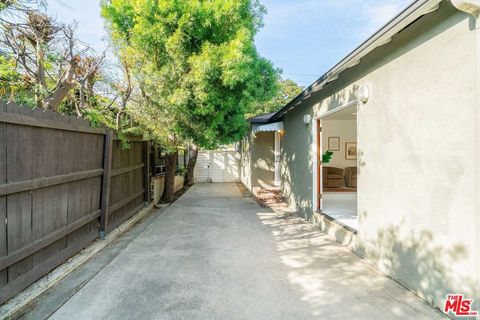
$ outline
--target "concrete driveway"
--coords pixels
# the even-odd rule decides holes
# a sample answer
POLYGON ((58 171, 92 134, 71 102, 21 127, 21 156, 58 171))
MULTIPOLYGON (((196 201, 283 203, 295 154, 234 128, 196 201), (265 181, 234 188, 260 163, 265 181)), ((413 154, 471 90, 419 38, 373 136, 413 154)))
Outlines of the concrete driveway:
POLYGON ((349 251, 295 215, 275 213, 259 206, 249 197, 245 196, 236 184, 198 184, 152 221, 129 245, 54 313, 51 319, 259 319, 430 319, 444 319, 442 315, 349 251))

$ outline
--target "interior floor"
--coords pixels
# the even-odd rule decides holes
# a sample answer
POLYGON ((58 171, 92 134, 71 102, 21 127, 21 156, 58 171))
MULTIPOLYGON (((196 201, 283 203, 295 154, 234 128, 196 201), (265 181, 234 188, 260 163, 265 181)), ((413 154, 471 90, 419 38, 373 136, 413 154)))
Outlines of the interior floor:
POLYGON ((332 218, 355 230, 358 230, 357 200, 357 194, 354 192, 324 192, 323 195, 323 212, 332 218))
POLYGON ((357 188, 348 187, 336 188, 325 188, 324 186, 323 191, 324 192, 345 192, 349 193, 356 192, 357 190, 357 188))

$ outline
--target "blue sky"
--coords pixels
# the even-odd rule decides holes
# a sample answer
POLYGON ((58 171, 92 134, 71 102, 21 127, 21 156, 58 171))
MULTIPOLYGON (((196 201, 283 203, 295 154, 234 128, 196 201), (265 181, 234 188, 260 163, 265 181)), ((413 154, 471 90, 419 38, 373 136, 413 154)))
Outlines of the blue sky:
MULTIPOLYGON (((283 69, 284 78, 289 78, 304 86, 309 85, 384 24, 409 4, 413 0, 260 0, 266 6, 268 13, 264 19, 265 26, 256 37, 256 44, 260 53, 274 63, 275 67, 283 69)), ((100 14, 99 0, 48 0, 48 12, 62 22, 71 23, 75 20, 78 24, 77 31, 79 38, 101 52, 105 47, 105 42, 101 40, 106 36, 100 14)))

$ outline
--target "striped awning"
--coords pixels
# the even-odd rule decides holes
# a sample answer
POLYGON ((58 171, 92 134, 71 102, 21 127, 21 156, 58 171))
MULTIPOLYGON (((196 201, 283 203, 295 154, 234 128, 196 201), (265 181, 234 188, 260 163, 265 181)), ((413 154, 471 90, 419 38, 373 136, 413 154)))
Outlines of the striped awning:
POLYGON ((279 131, 283 130, 283 122, 281 121, 279 122, 278 122, 262 125, 255 127, 253 130, 254 133, 261 132, 266 132, 279 131))

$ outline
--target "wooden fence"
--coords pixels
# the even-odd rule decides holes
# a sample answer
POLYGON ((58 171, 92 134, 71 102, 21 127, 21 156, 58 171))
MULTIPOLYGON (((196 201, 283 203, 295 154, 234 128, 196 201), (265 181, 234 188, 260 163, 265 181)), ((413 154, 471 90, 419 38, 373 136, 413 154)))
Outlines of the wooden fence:
POLYGON ((118 226, 139 211, 150 199, 149 193, 150 189, 149 184, 150 179, 149 167, 149 144, 141 140, 131 140, 129 149, 122 148, 120 140, 114 139, 112 149, 112 161, 110 177, 108 217, 108 224, 106 230, 108 231, 118 226))
POLYGON ((100 235, 111 230, 132 216, 150 200, 148 184, 150 179, 149 164, 149 143, 141 140, 132 141, 130 149, 124 149, 111 132, 101 128, 91 128, 87 121, 54 113, 0 102, 0 305, 4 302, 94 241, 100 235))

